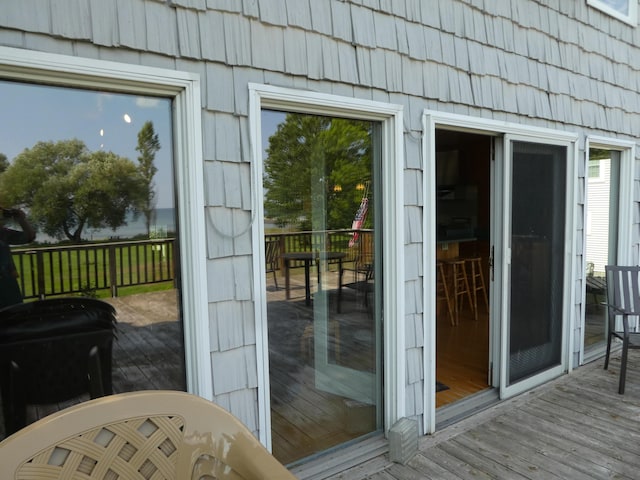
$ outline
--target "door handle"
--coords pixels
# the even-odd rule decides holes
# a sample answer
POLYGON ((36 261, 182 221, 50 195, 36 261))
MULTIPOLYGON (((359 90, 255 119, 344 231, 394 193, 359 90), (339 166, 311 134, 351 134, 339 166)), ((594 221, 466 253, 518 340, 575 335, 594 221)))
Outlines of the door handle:
POLYGON ((492 281, 494 281, 494 246, 491 246, 491 251, 489 259, 490 279, 492 281))

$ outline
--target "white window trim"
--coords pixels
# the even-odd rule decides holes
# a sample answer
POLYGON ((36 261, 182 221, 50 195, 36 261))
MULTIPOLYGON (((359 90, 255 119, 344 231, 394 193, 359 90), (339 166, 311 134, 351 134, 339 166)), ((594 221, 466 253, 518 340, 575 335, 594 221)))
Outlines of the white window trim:
POLYGON ((638 0, 628 0, 629 8, 628 14, 625 14, 617 10, 601 0, 587 0, 587 4, 632 26, 637 26, 638 17, 637 8, 638 0))
POLYGON ((384 411, 385 429, 389 428, 405 413, 405 366, 406 360, 404 332, 404 223, 402 185, 404 159, 403 146, 403 119, 402 106, 319 93, 257 84, 249 84, 250 118, 250 127, 253 150, 253 173, 254 209, 259 220, 253 230, 254 253, 253 258, 254 281, 257 355, 258 363, 258 398, 260 441, 271 450, 271 431, 266 298, 262 297, 266 289, 266 278, 264 258, 263 190, 262 179, 263 172, 261 122, 261 109, 268 108, 292 112, 319 114, 383 122, 383 159, 382 164, 383 198, 381 203, 383 208, 383 229, 386 233, 383 248, 384 287, 383 292, 384 318, 383 332, 384 350, 383 366, 384 388, 384 411))
POLYGON ((191 73, 19 49, 0 47, 0 79, 11 79, 19 81, 31 81, 43 84, 121 92, 125 93, 166 96, 173 99, 173 137, 179 221, 181 292, 184 335, 187 391, 211 400, 213 391, 211 373, 205 264, 206 252, 204 218, 203 169, 200 89, 199 77, 191 73))
MULTIPOLYGON (((609 150, 614 150, 620 152, 620 175, 619 196, 620 200, 618 216, 618 230, 617 261, 619 265, 630 265, 632 260, 632 233, 633 211, 635 202, 633 197, 634 183, 634 166, 636 151, 636 146, 635 142, 600 136, 587 136, 585 142, 585 152, 584 156, 585 168, 585 176, 587 180, 585 184, 583 217, 584 225, 587 226, 588 204, 588 189, 591 181, 588 177, 588 158, 590 149, 595 148, 609 150)), ((586 315, 585 309, 586 301, 586 288, 581 289, 581 303, 583 307, 581 318, 580 347, 579 364, 583 364, 587 361, 604 353, 604 346, 602 351, 590 352, 589 359, 585 359, 585 350, 584 346, 586 315)), ((586 256, 583 255, 583 262, 581 266, 582 278, 586 270, 586 256)), ((586 252, 586 234, 583 238, 582 252, 586 252)))
MULTIPOLYGON (((577 195, 576 182, 578 161, 577 134, 568 132, 518 124, 438 111, 427 110, 423 111, 423 197, 425 207, 423 213, 423 236, 425 243, 423 260, 425 312, 424 343, 425 353, 423 357, 424 367, 424 390, 423 395, 424 407, 423 428, 426 433, 434 433, 436 426, 435 390, 436 376, 436 284, 436 211, 435 132, 436 128, 452 128, 495 136, 518 136, 536 141, 555 144, 570 144, 573 151, 569 151, 569 161, 567 176, 568 195, 567 199, 565 248, 566 252, 565 265, 574 265, 576 237, 576 207, 577 195)), ((574 301, 575 269, 567 267, 563 290, 565 297, 564 304, 569 311, 564 311, 563 347, 565 354, 562 360, 562 369, 572 370, 572 359, 574 320, 574 301)), ((494 349, 500 349, 500 345, 494 345, 494 349)))

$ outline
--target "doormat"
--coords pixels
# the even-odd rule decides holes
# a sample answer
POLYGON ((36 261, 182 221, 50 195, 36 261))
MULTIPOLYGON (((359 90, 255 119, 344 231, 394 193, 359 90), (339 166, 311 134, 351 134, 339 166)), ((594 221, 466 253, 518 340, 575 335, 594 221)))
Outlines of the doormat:
POLYGON ((443 390, 448 390, 449 388, 448 386, 438 381, 436 381, 436 392, 445 391, 443 390))

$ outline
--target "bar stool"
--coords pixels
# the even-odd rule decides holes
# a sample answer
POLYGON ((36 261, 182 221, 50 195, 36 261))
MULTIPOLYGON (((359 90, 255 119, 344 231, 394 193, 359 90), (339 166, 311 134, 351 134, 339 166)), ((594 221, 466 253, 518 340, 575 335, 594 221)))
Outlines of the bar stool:
POLYGON ((437 280, 436 301, 438 302, 442 300, 446 300, 447 308, 452 325, 455 325, 455 321, 453 307, 450 294, 449 289, 448 281, 445 269, 445 264, 441 261, 437 261, 437 280))
POLYGON ((477 302, 478 292, 481 292, 484 300, 487 311, 489 310, 488 298, 482 269, 482 259, 479 257, 466 259, 465 262, 470 265, 471 275, 471 281, 472 285, 471 289, 471 293, 473 297, 473 308, 476 322, 478 319, 478 300, 477 302))
POLYGON ((453 272, 454 299, 455 315, 455 321, 457 325, 459 322, 459 312, 466 296, 470 309, 473 309, 473 306, 469 284, 465 266, 465 259, 460 259, 458 260, 454 260, 450 262, 453 272))

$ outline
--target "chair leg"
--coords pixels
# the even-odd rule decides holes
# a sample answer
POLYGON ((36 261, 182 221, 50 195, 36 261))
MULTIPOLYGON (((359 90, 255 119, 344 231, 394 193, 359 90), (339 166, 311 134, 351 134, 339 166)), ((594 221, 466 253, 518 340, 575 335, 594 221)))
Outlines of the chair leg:
POLYGON ((604 365, 604 369, 607 370, 608 368, 610 354, 611 348, 611 341, 612 337, 611 333, 608 333, 607 344, 605 359, 604 365))
POLYGON ((625 388, 626 372, 628 352, 628 341, 629 343, 628 337, 624 336, 621 359, 620 371, 619 388, 619 394, 624 394, 625 388))
POLYGON ((89 386, 90 398, 93 399, 101 397, 105 395, 100 362, 99 350, 97 346, 93 346, 89 352, 88 364, 89 376, 89 386))

